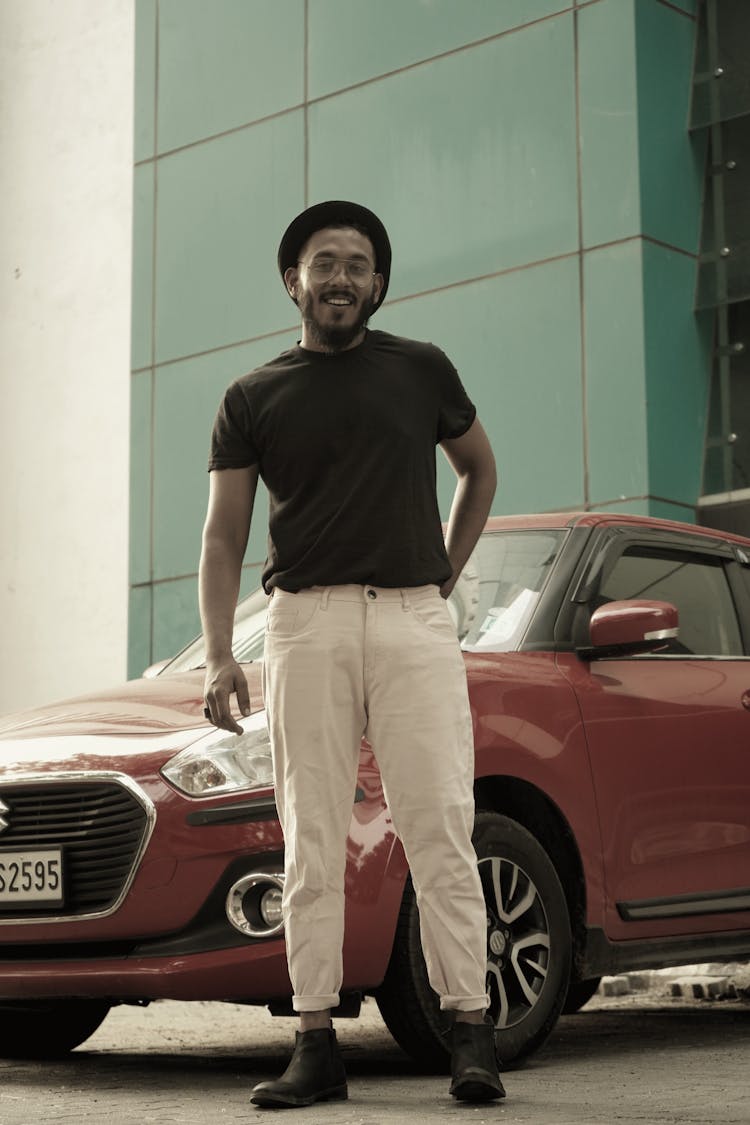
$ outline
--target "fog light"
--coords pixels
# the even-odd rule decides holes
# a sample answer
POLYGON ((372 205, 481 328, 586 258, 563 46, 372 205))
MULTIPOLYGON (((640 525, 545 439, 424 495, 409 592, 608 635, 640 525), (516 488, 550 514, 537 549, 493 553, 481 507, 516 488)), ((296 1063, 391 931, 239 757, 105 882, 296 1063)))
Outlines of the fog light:
POLYGON ((269 938, 277 935, 283 928, 281 905, 284 881, 284 875, 280 872, 257 872, 245 876, 234 883, 228 892, 225 905, 227 918, 233 927, 246 936, 258 938, 269 938))
POLYGON ((260 898, 259 907, 260 914, 264 922, 270 927, 279 927, 283 924, 282 905, 282 889, 275 887, 264 892, 260 898))

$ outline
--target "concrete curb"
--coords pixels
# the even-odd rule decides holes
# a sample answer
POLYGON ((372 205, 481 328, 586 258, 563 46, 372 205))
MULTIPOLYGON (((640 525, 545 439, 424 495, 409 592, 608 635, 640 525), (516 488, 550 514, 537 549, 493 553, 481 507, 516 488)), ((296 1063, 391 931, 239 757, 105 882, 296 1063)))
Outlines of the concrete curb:
POLYGON ((750 963, 733 963, 729 964, 705 964, 603 977, 597 993, 605 997, 619 997, 640 993, 661 994, 673 997, 712 1000, 750 1000, 750 963))

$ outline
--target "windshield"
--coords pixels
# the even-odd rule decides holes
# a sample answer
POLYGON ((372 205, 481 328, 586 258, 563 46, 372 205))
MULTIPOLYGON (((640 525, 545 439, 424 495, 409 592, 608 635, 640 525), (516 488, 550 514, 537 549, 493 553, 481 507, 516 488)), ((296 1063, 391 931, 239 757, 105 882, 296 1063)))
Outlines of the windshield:
MULTIPOLYGON (((488 532, 483 535, 454 588, 448 603, 462 647, 465 651, 500 652, 518 649, 566 532, 546 529, 488 532)), ((242 663, 262 659, 268 598, 261 588, 239 602, 235 617, 233 652, 235 659, 242 663)), ((163 671, 177 672, 200 668, 205 664, 205 650, 202 637, 198 637, 167 665, 163 671)))
MULTIPOLYGON (((269 599, 261 587, 239 602, 236 610, 232 649, 235 659, 241 663, 251 662, 262 658, 263 654, 267 607, 269 599)), ((164 669, 171 672, 184 671, 199 668, 205 665, 205 649, 202 636, 199 636, 173 659, 164 669)))

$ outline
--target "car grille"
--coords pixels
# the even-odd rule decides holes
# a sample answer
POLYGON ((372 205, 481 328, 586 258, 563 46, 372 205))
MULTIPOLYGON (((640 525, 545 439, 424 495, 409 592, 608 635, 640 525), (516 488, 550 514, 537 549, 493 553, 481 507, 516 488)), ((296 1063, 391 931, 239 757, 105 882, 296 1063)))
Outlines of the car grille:
MULTIPOLYGON (((8 826, 0 834, 0 849, 63 848, 65 899, 64 905, 23 911, 23 919, 53 915, 63 917, 96 914, 113 909, 129 884, 149 826, 148 811, 129 789, 116 782, 97 782, 45 783, 0 787, 0 798, 8 811, 2 814, 8 826)), ((17 906, 1 906, 0 919, 20 915, 17 906)))

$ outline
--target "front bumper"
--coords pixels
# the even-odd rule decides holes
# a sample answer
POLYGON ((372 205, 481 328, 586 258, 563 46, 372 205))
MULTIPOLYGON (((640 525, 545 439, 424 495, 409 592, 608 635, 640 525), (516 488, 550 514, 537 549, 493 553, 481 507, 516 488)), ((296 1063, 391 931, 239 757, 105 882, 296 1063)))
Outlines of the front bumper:
MULTIPOLYGON (((227 894, 245 875, 282 870, 283 842, 272 793, 258 793, 233 800, 188 801, 153 774, 135 778, 159 812, 151 838, 124 901, 115 913, 89 919, 6 919, 0 930, 0 998, 100 997, 114 1002, 158 999, 237 1000, 261 1004, 291 995, 283 937, 279 932, 260 938, 238 932, 227 916, 227 894)), ((402 849, 398 847, 380 790, 374 788, 369 800, 358 793, 351 824, 346 877, 347 917, 344 956, 346 990, 367 991, 381 982, 389 960, 407 868, 402 849)))
POLYGON ((192 1000, 248 1000, 261 1003, 289 995, 291 990, 286 964, 283 938, 261 944, 185 955, 143 957, 132 954, 115 957, 87 960, 0 962, 0 996, 4 999, 34 999, 54 997, 83 997, 127 1001, 163 999, 192 1000))

